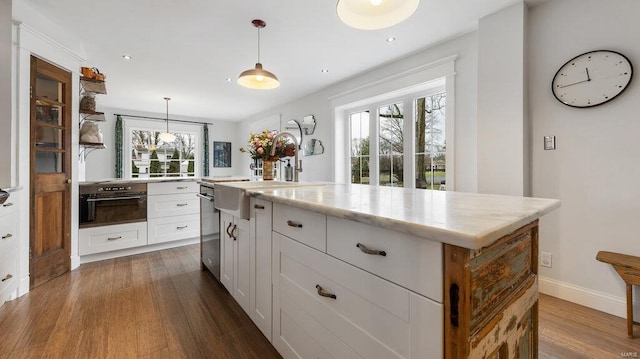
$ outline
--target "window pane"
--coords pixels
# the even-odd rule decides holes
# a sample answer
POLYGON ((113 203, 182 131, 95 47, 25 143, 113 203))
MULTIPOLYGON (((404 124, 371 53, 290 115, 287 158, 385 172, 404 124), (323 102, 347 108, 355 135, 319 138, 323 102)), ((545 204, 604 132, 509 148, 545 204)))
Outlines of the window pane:
POLYGON ((160 177, 174 177, 195 176, 195 158, 196 138, 196 134, 180 133, 171 132, 176 136, 176 140, 172 143, 163 143, 159 138, 160 132, 156 131, 140 130, 131 130, 131 139, 132 177, 137 178, 160 177))
POLYGON ((402 102, 378 108, 379 134, 379 165, 380 185, 396 186, 403 187, 403 163, 404 141, 403 137, 404 133, 403 124, 404 119, 402 102))
POLYGON ((446 162, 445 153, 446 149, 445 134, 445 115, 446 93, 441 93, 417 99, 415 105, 416 110, 415 119, 415 129, 416 181, 416 188, 437 189, 445 189, 444 185, 445 177, 445 166, 446 162))
POLYGON ((350 122, 351 144, 350 152, 351 158, 351 183, 369 184, 369 112, 366 111, 350 114, 350 122))

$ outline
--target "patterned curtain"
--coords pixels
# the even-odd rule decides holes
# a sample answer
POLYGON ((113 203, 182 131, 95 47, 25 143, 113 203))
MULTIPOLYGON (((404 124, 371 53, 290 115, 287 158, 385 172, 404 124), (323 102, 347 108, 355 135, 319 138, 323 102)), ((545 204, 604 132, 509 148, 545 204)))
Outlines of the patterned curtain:
POLYGON ((118 178, 123 178, 123 135, 122 120, 121 116, 117 116, 115 127, 115 177, 118 178))
POLYGON ((205 177, 209 176, 209 142, 208 125, 204 123, 203 128, 203 149, 204 157, 203 155, 204 160, 203 167, 203 177, 205 177))

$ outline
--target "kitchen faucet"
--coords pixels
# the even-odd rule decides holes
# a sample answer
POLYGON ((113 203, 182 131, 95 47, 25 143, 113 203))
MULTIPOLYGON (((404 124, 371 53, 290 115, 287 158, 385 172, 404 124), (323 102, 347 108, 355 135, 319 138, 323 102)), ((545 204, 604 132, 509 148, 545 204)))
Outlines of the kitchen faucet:
POLYGON ((282 137, 288 137, 292 139, 294 143, 294 153, 295 157, 294 162, 294 177, 293 182, 299 182, 298 173, 302 171, 302 161, 298 159, 298 153, 299 145, 295 136, 288 132, 281 132, 274 137, 273 140, 274 145, 272 147, 270 153, 270 157, 275 155, 276 148, 275 144, 276 144, 278 139, 282 137))

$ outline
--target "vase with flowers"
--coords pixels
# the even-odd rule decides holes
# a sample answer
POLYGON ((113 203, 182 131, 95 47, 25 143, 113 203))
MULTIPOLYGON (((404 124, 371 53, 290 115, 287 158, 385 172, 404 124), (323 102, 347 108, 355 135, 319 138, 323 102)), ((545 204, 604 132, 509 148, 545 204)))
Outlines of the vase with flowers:
POLYGON ((249 153, 252 159, 261 159, 263 162, 263 180, 273 180, 273 169, 274 163, 284 157, 294 156, 295 146, 293 143, 288 143, 285 138, 281 138, 276 141, 273 139, 278 135, 276 131, 265 130, 260 133, 251 133, 246 147, 241 147, 240 151, 244 153, 249 153), (269 154, 275 146, 274 155, 269 154))

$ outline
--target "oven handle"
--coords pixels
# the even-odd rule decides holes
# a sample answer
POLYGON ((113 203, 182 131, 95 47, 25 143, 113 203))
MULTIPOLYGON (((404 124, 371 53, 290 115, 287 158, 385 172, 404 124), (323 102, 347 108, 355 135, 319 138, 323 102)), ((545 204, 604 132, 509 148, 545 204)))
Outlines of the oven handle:
POLYGON ((197 193, 199 194, 195 194, 199 197, 203 199, 205 199, 211 202, 214 202, 214 198, 204 195, 197 193))
POLYGON ((141 196, 124 196, 122 197, 116 197, 96 198, 89 198, 85 201, 90 202, 111 201, 122 200, 140 199, 143 197, 141 196))

